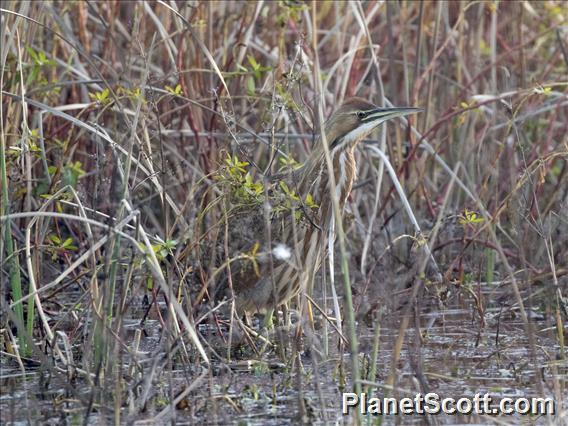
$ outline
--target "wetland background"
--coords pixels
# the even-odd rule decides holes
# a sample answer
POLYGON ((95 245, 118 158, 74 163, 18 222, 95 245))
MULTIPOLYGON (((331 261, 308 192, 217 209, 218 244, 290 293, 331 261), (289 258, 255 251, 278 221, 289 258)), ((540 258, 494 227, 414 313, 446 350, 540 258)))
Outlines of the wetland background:
POLYGON ((286 1, 232 2, 129 2, 5 1, 1 6, 0 85, 3 91, 0 124, 1 233, 0 416, 4 424, 187 424, 406 423, 561 424, 567 419, 568 371, 566 350, 568 271, 568 173, 567 18, 565 2, 314 2, 286 1), (248 330, 226 316, 232 301, 213 298, 231 256, 245 255, 253 263, 258 253, 225 253, 225 237, 248 232, 231 221, 227 192, 257 203, 272 203, 264 176, 303 163, 319 130, 318 107, 328 116, 344 99, 359 95, 379 105, 420 106, 423 114, 383 126, 358 149, 358 178, 343 215, 347 254, 331 246, 313 293, 275 314, 275 328, 267 330, 254 318, 248 330), (416 416, 379 418, 341 414, 341 394, 356 387, 380 397, 432 392, 455 398, 488 392, 494 397, 554 397, 555 416, 416 416), (369 146, 381 147, 389 158, 423 232, 416 234, 383 163, 369 146), (444 278, 440 283, 423 270, 422 246, 427 243, 444 278), (355 324, 348 324, 345 285, 352 291, 355 324), (228 344, 235 332, 243 342, 228 344))

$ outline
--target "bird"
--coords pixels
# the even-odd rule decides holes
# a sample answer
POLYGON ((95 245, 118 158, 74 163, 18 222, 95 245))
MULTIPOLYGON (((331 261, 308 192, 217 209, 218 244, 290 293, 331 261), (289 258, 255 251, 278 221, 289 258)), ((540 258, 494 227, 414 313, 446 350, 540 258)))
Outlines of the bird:
MULTIPOLYGON (((301 167, 293 171, 274 175, 270 181, 275 182, 274 191, 285 189, 283 197, 289 200, 290 194, 296 202, 293 207, 271 215, 267 229, 265 208, 235 210, 229 223, 232 230, 229 238, 238 242, 229 244, 232 250, 238 247, 241 253, 249 253, 231 266, 231 285, 227 295, 233 296, 237 312, 246 314, 265 313, 289 301, 303 290, 307 290, 321 266, 329 238, 335 238, 332 228, 335 219, 332 201, 332 190, 336 195, 341 213, 356 180, 357 164, 355 153, 358 144, 376 128, 388 120, 420 112, 422 108, 408 107, 381 108, 362 98, 355 97, 347 100, 331 115, 324 125, 325 138, 317 137, 308 158, 301 167), (328 144, 334 176, 335 188, 331 188, 324 143, 328 144), (269 230, 270 241, 261 245, 269 230)), ((272 205, 271 212, 277 211, 272 205)), ((273 195, 272 200, 279 199, 273 195)))

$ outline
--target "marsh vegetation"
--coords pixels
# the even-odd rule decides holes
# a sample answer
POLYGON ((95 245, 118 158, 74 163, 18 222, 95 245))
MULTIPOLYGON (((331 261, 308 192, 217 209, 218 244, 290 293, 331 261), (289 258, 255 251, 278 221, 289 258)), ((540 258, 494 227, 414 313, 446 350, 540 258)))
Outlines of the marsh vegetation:
POLYGON ((566 344, 568 317, 568 35, 566 2, 302 2, 293 0, 245 2, 128 2, 2 1, 0 50, 2 102, 0 121, 1 238, 0 415, 4 424, 175 424, 428 423, 562 424, 568 416, 568 371, 566 344), (357 149, 358 175, 341 220, 345 246, 330 244, 312 290, 275 311, 271 328, 257 316, 245 319, 235 313, 228 285, 231 266, 256 275, 267 238, 256 227, 265 218, 242 214, 245 206, 270 206, 268 215, 299 214, 298 203, 318 209, 308 195, 268 178, 282 171, 300 168, 310 152, 324 118, 353 95, 383 106, 418 106, 424 113, 380 127, 357 149), (505 397, 552 397, 557 405, 554 416, 370 416, 341 414, 341 394, 355 389, 379 397, 402 397, 431 392, 455 398, 489 392, 495 400, 505 397), (417 231, 377 149, 385 153, 422 232, 417 231), (249 240, 251 250, 233 251, 228 241, 249 240), (428 247, 442 278, 437 279, 424 246, 428 247))

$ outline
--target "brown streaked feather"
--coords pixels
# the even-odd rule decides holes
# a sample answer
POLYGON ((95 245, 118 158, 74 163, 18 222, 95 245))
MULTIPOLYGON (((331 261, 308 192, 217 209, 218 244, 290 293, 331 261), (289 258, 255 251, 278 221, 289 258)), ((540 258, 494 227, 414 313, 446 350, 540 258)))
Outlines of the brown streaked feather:
MULTIPOLYGON (((236 300, 237 311, 259 312, 287 301, 308 285, 319 269, 327 246, 330 226, 333 214, 331 191, 336 191, 341 211, 351 191, 356 171, 354 152, 357 140, 347 143, 339 143, 345 135, 362 125, 356 111, 369 111, 376 107, 362 98, 353 98, 348 100, 333 113, 324 126, 327 142, 330 147, 336 188, 330 188, 328 171, 321 138, 318 138, 312 149, 310 156, 301 169, 286 175, 276 175, 275 180, 289 178, 289 186, 304 200, 307 194, 311 194, 318 208, 302 212, 302 219, 297 224, 293 215, 270 224, 271 240, 275 243, 283 243, 292 249, 293 254, 291 259, 287 261, 267 258, 259 262, 259 275, 255 274, 254 268, 251 262, 236 262, 231 268, 236 300)), ((265 240, 267 233, 265 215, 257 213, 264 226, 262 232, 255 233, 258 240, 265 240)), ((246 252, 252 249, 255 241, 247 241, 248 247, 244 247, 236 252, 246 252)), ((265 244, 260 250, 269 251, 265 244)))

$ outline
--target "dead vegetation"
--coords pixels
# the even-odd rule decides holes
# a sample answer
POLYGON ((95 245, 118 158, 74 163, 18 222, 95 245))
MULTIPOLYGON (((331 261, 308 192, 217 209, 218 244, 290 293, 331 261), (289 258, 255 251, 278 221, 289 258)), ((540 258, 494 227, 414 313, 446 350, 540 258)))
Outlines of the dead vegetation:
MULTIPOLYGON (((567 16, 564 2, 198 2, 5 2, 1 5, 1 230, 1 414, 3 422, 140 423, 271 423, 376 421, 341 415, 341 392, 362 389, 377 396, 406 396, 430 392, 457 397, 489 392, 497 399, 510 395, 555 398, 555 416, 527 418, 547 425, 565 420, 568 395, 566 349, 568 273, 568 80, 567 16), (346 253, 332 247, 312 293, 276 313, 274 329, 267 331, 255 320, 248 326, 232 313, 227 270, 233 266, 250 275, 262 266, 264 205, 271 205, 273 214, 292 211, 299 195, 269 177, 302 165, 319 130, 319 109, 325 117, 349 96, 363 96, 378 105, 419 106, 426 110, 420 116, 385 126, 358 150, 360 170, 345 211, 346 253), (416 233, 377 149, 386 153, 423 233, 416 233), (419 247, 427 242, 445 280, 436 283, 419 247), (354 295, 353 325, 343 300, 345 277, 354 295), (240 239, 249 242, 250 251, 235 250, 228 242, 240 239), (242 215, 244 206, 258 206, 259 216, 242 215)), ((473 421, 517 424, 520 417, 476 416, 473 421)), ((427 416, 429 423, 452 423, 456 418, 427 416)))

